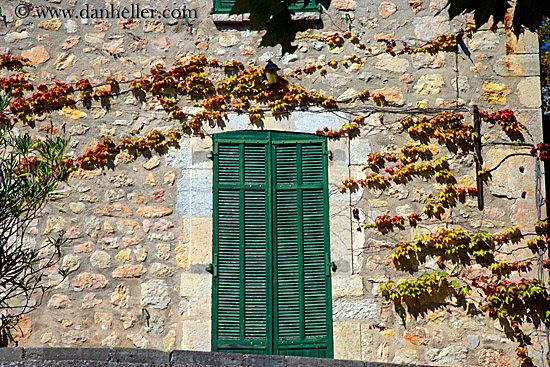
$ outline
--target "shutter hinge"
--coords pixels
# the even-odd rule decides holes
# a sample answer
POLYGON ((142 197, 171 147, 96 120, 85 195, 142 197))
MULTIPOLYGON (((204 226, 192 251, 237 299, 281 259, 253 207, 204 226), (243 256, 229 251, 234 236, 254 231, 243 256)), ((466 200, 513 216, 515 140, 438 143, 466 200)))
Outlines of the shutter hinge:
POLYGON ((333 158, 333 154, 331 150, 328 150, 323 154, 327 155, 330 160, 334 159, 333 158))
POLYGON ((217 277, 217 267, 212 264, 208 264, 205 269, 206 271, 210 273, 215 277, 217 277))
POLYGON ((207 154, 207 158, 212 160, 213 159, 215 154, 214 153, 213 151, 209 151, 207 154))
POLYGON ((337 265, 333 262, 330 262, 329 259, 329 254, 325 254, 326 264, 325 276, 330 276, 330 273, 331 269, 334 273, 337 269, 337 265))

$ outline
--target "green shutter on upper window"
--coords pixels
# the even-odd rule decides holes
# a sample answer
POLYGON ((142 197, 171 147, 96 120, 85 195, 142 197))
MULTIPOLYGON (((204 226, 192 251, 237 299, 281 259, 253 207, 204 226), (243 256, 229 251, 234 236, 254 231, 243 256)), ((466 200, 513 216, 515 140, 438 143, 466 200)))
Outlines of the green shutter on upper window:
POLYGON ((215 175, 217 179, 215 189, 214 244, 214 265, 215 269, 214 292, 215 335, 213 339, 216 350, 249 353, 267 353, 268 335, 268 273, 268 216, 266 160, 267 145, 262 144, 226 143, 222 141, 216 144, 217 154, 215 160, 215 175))
MULTIPOLYGON (((297 0, 288 8, 295 11, 302 12, 320 11, 320 6, 313 0, 309 1, 306 6, 306 0, 297 0)), ((230 13, 231 9, 237 0, 214 0, 214 5, 212 11, 214 13, 230 13)))
POLYGON ((232 10, 231 9, 235 3, 236 0, 214 0, 214 5, 212 11, 214 13, 228 13, 232 10))
POLYGON ((321 357, 332 357, 332 340, 330 327, 331 317, 330 282, 328 270, 328 235, 326 177, 324 146, 323 141, 287 144, 283 141, 274 141, 275 205, 275 263, 276 279, 275 302, 276 335, 279 354, 321 357))
POLYGON ((306 1, 304 0, 297 0, 288 8, 295 11, 301 11, 305 12, 314 11, 320 11, 320 7, 314 0, 310 0, 306 6, 306 1))

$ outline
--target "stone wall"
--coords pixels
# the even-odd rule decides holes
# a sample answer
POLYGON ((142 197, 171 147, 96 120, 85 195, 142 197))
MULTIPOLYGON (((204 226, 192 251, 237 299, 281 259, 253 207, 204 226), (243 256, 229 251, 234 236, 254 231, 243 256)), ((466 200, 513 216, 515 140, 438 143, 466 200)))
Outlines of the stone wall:
MULTIPOLYGON (((320 41, 299 40, 296 54, 282 56, 277 48, 259 48, 260 33, 249 30, 246 23, 214 23, 209 0, 186 1, 187 9, 197 9, 198 19, 180 20, 57 19, 17 19, 14 2, 1 6, 8 24, 0 43, 1 51, 29 57, 38 67, 30 73, 33 82, 74 81, 87 77, 97 85, 114 76, 125 89, 134 78, 149 74, 150 68, 159 63, 169 66, 177 59, 203 54, 224 61, 237 58, 246 64, 263 66, 271 58, 281 67, 280 73, 288 77, 294 68, 333 59, 339 61, 337 69, 328 68, 327 76, 312 73, 288 81, 336 97, 343 108, 333 113, 316 108, 294 112, 277 119, 267 112, 262 126, 249 122, 248 115, 230 112, 224 126, 204 126, 206 137, 186 135, 164 156, 141 157, 131 162, 126 154, 119 155, 111 168, 75 172, 33 228, 31 236, 39 244, 45 237, 65 230, 71 241, 60 264, 74 273, 45 296, 42 308, 22 321, 19 342, 22 346, 124 347, 210 351, 211 317, 211 275, 204 269, 212 260, 212 164, 206 155, 212 148, 211 133, 234 130, 263 129, 314 133, 321 127, 338 128, 360 113, 368 115, 359 136, 328 141, 335 158, 329 162, 331 252, 338 269, 333 278, 333 314, 335 358, 383 362, 494 366, 514 364, 514 344, 506 339, 499 325, 486 317, 470 318, 460 310, 437 310, 403 323, 380 293, 380 284, 409 276, 390 267, 391 248, 407 236, 461 224, 467 229, 499 231, 514 223, 526 229, 536 220, 534 162, 530 158, 514 157, 493 174, 493 180, 486 188, 486 210, 479 213, 473 200, 446 213, 443 221, 427 221, 421 229, 382 237, 374 231, 358 231, 351 209, 360 208, 360 222, 372 222, 377 215, 421 212, 428 194, 439 187, 434 182, 418 180, 389 191, 389 196, 369 189, 343 194, 337 192, 343 178, 360 176, 368 154, 411 139, 398 129, 398 120, 405 116, 402 108, 460 107, 470 112, 474 103, 490 111, 512 108, 533 134, 535 143, 542 140, 537 35, 528 32, 517 42, 508 30, 479 31, 467 43, 473 58, 447 53, 391 56, 383 52, 385 44, 376 40, 389 37, 415 46, 469 24, 470 15, 448 22, 442 0, 400 0, 372 1, 334 0, 330 11, 321 13, 315 34, 329 34, 351 28, 371 50, 361 50, 349 43, 331 50, 320 41), (354 98, 362 89, 384 93, 393 108, 376 110, 354 98), (347 67, 340 62, 354 53, 362 60, 347 67)), ((132 94, 121 94, 106 108, 98 102, 39 116, 33 134, 39 134, 51 124, 72 134, 71 155, 75 158, 103 134, 116 139, 141 136, 154 129, 167 130, 177 126, 153 96, 139 102, 132 94)), ((454 155, 438 147, 439 156, 447 156, 461 184, 474 185, 474 158, 454 155)), ((489 147, 483 152, 487 167, 492 167, 513 148, 489 147)), ((74 0, 57 0, 42 4, 54 8, 82 9, 82 2, 74 0)), ((483 125, 484 142, 505 140, 499 129, 483 125)), ((187 112, 196 112, 193 101, 183 98, 178 102, 187 112)), ((173 3, 146 1, 143 5, 161 9, 173 3)), ((213 68, 208 76, 219 81, 227 75, 213 68)), ((57 285, 58 275, 49 272, 46 281, 57 285)), ((540 342, 532 353, 540 363, 540 342)), ((96 8, 104 7, 104 2, 90 1, 96 8)), ((465 112, 466 122, 473 122, 471 113, 465 112)))

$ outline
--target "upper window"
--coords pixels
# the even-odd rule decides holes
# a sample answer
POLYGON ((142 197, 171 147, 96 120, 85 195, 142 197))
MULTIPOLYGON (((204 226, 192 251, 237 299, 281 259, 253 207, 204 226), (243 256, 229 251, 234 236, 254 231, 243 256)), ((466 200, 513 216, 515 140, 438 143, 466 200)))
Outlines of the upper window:
MULTIPOLYGON (((291 5, 290 9, 297 12, 316 12, 320 11, 320 7, 315 0, 310 0, 306 6, 305 0, 296 0, 296 2, 291 5)), ((226 14, 230 13, 231 9, 237 0, 214 0, 214 6, 211 13, 220 14, 226 14)))

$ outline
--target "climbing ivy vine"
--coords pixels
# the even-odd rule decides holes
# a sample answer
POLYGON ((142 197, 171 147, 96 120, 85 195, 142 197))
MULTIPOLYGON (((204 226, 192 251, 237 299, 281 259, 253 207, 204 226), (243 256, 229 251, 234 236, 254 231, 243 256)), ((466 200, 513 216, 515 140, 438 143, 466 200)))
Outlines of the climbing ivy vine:
MULTIPOLYGON (((413 236, 410 240, 397 244, 390 259, 395 269, 412 273, 416 272, 431 260, 435 260, 440 271, 424 273, 415 279, 408 279, 398 283, 391 281, 381 286, 384 296, 393 303, 396 312, 405 321, 406 312, 416 316, 430 309, 445 308, 452 306, 463 308, 472 316, 486 314, 503 324, 510 337, 518 343, 516 351, 522 366, 535 366, 526 348, 533 343, 525 330, 526 323, 536 327, 550 327, 550 293, 546 284, 539 279, 521 278, 522 274, 531 272, 536 264, 529 260, 512 262, 498 259, 502 257, 502 248, 525 242, 537 261, 547 252, 550 241, 547 221, 538 221, 532 233, 523 233, 517 225, 506 229, 501 233, 475 232, 459 228, 442 228, 433 233, 413 236), (487 275, 470 276, 465 269, 475 264, 487 269, 487 275)), ((405 230, 407 226, 414 228, 423 220, 440 219, 452 208, 465 203, 468 197, 478 196, 478 188, 457 186, 457 181, 445 157, 437 157, 428 144, 436 142, 450 152, 463 154, 472 153, 478 134, 470 124, 464 122, 464 116, 452 111, 446 111, 431 118, 407 116, 400 121, 402 131, 416 142, 385 151, 368 154, 364 178, 344 178, 340 191, 356 190, 360 186, 386 191, 396 185, 407 184, 417 178, 434 181, 443 185, 443 189, 427 200, 422 213, 410 213, 405 216, 380 215, 371 223, 366 223, 361 227, 375 230, 384 235, 392 231, 405 230)), ((512 142, 525 142, 525 135, 531 137, 526 128, 509 109, 492 113, 480 110, 480 118, 489 124, 500 127, 512 142)), ((548 144, 540 144, 529 153, 535 159, 548 159, 548 144)), ((478 173, 488 180, 489 169, 485 168, 478 173)), ((550 268, 550 260, 539 264, 546 269, 550 268)), ((358 209, 354 217, 359 218, 358 209)), ((327 133, 322 129, 318 133, 327 133)))

